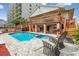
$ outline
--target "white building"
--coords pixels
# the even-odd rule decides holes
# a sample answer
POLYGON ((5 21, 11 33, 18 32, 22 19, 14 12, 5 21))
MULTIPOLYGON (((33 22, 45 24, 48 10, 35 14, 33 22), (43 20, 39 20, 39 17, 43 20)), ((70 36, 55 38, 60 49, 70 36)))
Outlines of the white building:
POLYGON ((29 17, 31 16, 29 15, 32 15, 40 5, 43 5, 39 3, 12 3, 10 4, 9 4, 8 17, 8 21, 14 20, 22 18, 27 19, 29 17))
POLYGON ((6 21, 5 21, 1 19, 0 20, 0 29, 4 28, 6 21))

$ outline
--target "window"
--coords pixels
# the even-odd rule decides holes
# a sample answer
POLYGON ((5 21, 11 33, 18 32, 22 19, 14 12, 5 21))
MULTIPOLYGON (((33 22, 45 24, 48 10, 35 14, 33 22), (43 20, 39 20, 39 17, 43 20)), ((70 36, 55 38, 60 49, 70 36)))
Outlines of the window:
POLYGON ((56 31, 57 27, 57 24, 53 24, 53 27, 56 31))
POLYGON ((37 3, 36 6, 38 6, 37 3))
POLYGON ((35 28, 34 24, 33 27, 34 28, 35 28))
POLYGON ((29 6, 31 7, 33 5, 30 4, 29 6))
POLYGON ((64 24, 62 24, 61 29, 64 29, 64 24))
POLYGON ((29 14, 31 14, 31 11, 29 11, 29 14))
POLYGON ((47 26, 47 31, 50 32, 50 26, 47 26))
POLYGON ((30 7, 29 10, 32 10, 30 7))
POLYGON ((32 11, 28 12, 31 13, 31 12, 32 11))

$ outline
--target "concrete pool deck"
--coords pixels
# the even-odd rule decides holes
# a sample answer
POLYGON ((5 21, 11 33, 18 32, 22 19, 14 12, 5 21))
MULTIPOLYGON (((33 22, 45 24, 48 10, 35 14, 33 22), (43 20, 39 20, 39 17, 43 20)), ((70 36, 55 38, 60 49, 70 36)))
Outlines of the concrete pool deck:
MULTIPOLYGON (((25 41, 25 42, 20 42, 20 41, 18 41, 18 40, 12 37, 10 35, 8 35, 8 33, 0 35, 0 39, 3 40, 5 42, 6 46, 9 51, 11 56, 46 56, 45 54, 43 54, 43 49, 42 46, 43 46, 42 40, 40 40, 38 38, 36 38, 35 37, 31 40, 27 42, 25 41), (40 48, 39 50, 38 48, 40 48), (38 49, 38 50, 37 50, 38 49)), ((57 36, 52 34, 36 33, 36 34, 48 35, 48 36, 52 36, 56 38, 57 36)), ((59 55, 63 56, 63 53, 64 53, 64 49, 60 51, 63 51, 63 53, 59 55)), ((76 53, 74 52, 75 54, 72 55, 79 55, 77 51, 76 53)), ((69 45, 69 44, 65 44, 68 45, 70 47, 70 46, 75 46, 75 45, 71 45, 71 44, 69 45)), ((70 51, 72 48, 69 48, 70 51)), ((35 33, 35 32, 31 32, 31 33, 35 33)), ((68 53, 67 55, 69 55, 68 53)), ((73 48, 73 49, 75 49, 73 48)), ((72 53, 70 52, 72 54, 72 53)), ((65 54, 66 55, 66 54, 65 54)))
POLYGON ((33 55, 31 56, 36 55, 34 56, 38 55, 36 56, 45 55, 43 53, 43 49, 41 49, 38 51, 33 51, 43 46, 42 41, 37 38, 33 38, 32 40, 27 42, 23 42, 17 41, 18 40, 14 38, 7 34, 9 33, 6 33, 6 34, 4 34, 0 35, 0 39, 3 40, 4 40, 5 43, 7 48, 8 48, 9 51, 12 56, 16 56, 14 55, 18 56, 20 55, 23 56, 33 55))

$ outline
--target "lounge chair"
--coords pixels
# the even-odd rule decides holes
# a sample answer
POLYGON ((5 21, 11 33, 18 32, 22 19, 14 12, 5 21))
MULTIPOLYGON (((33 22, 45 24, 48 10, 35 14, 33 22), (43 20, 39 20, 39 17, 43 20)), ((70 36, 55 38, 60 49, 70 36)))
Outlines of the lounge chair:
POLYGON ((52 43, 51 44, 47 41, 43 40, 43 44, 44 48, 43 49, 43 53, 47 55, 52 55, 59 56, 60 54, 60 53, 59 49, 63 49, 65 47, 63 43, 63 41, 66 37, 67 33, 65 30, 64 34, 63 32, 58 39, 50 37, 49 36, 50 39, 48 40, 52 43), (54 44, 54 45, 53 46, 53 44, 54 44), (48 51, 49 51, 49 52, 48 53, 48 51))

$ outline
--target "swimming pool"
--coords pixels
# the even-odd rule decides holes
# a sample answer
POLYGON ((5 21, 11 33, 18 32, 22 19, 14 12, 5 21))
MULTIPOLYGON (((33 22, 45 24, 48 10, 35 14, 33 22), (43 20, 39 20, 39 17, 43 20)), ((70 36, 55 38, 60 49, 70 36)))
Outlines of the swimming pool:
POLYGON ((35 37, 41 39, 41 40, 44 39, 48 39, 48 37, 44 35, 34 34, 36 33, 24 32, 17 32, 13 33, 10 33, 9 35, 15 38, 19 41, 29 41, 35 37))

